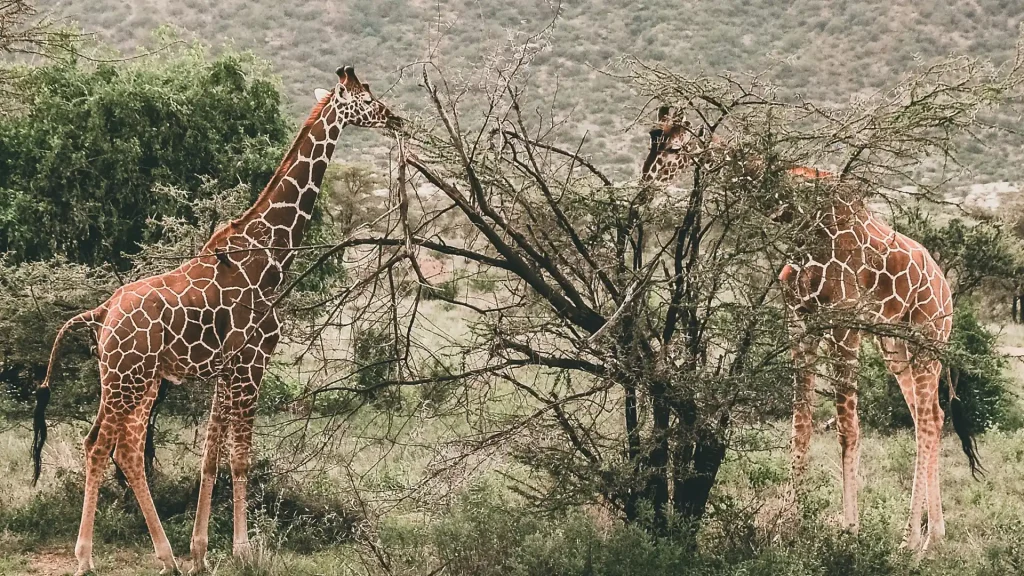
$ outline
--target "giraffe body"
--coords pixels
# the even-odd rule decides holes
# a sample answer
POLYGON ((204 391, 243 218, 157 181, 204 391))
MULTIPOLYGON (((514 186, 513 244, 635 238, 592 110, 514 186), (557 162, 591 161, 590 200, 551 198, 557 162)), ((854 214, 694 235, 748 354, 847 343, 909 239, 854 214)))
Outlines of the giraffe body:
POLYGON ((111 452, 136 496, 165 571, 177 571, 176 562, 156 512, 146 479, 143 453, 149 415, 163 378, 176 383, 193 377, 216 382, 204 449, 199 498, 191 546, 194 570, 205 569, 211 496, 222 446, 227 439, 233 487, 234 555, 246 555, 249 550, 246 516, 246 484, 257 395, 264 371, 279 339, 279 322, 274 306, 282 281, 309 221, 324 173, 344 125, 392 129, 400 120, 370 94, 368 86, 359 82, 351 67, 338 68, 339 82, 334 91, 318 93, 318 102, 268 186, 244 214, 216 232, 198 255, 170 272, 134 282, 118 289, 105 303, 68 321, 56 337, 47 377, 37 393, 35 457, 37 478, 46 424, 42 417, 60 341, 67 330, 79 324, 90 324, 97 337, 101 384, 100 413, 85 440, 86 480, 82 519, 76 550, 80 575, 92 569, 93 525, 99 486, 111 452))
MULTIPOLYGON (((952 327, 953 302, 950 287, 940 267, 924 247, 912 239, 895 231, 869 210, 862 200, 839 197, 817 216, 809 232, 820 240, 807 246, 801 260, 786 265, 778 277, 792 321, 791 351, 796 369, 791 453, 794 482, 798 482, 806 467, 812 426, 812 406, 819 351, 824 346, 834 367, 838 435, 842 451, 843 523, 855 531, 858 524, 857 502, 860 430, 857 409, 856 366, 864 325, 911 329, 931 345, 927 351, 891 330, 878 339, 888 369, 896 376, 914 420, 917 451, 906 542, 909 547, 926 546, 944 536, 938 469, 941 430, 944 416, 938 398, 941 365, 933 350, 947 343, 952 327), (812 329, 813 315, 828 310, 849 314, 850 324, 812 329), (928 539, 921 543, 921 520, 925 503, 928 507, 928 539)), ((676 115, 670 108, 661 108, 657 126, 651 131, 651 150, 642 168, 642 181, 670 183, 691 163, 718 164, 724 151, 720 142, 676 115)), ((835 177, 815 168, 795 167, 786 176, 801 184, 835 177)), ((957 429, 974 472, 978 463, 968 432, 961 427, 957 429)), ((744 171, 763 171, 763 162, 757 158, 745 160, 744 171)), ((782 204, 771 216, 782 221, 795 216, 782 204)))
MULTIPOLYGON (((793 424, 791 440, 793 476, 798 480, 806 468, 812 425, 811 416, 815 386, 815 371, 823 344, 835 375, 836 427, 842 451, 843 503, 843 523, 854 530, 859 522, 857 505, 860 427, 857 411, 856 366, 863 332, 854 327, 841 326, 823 330, 811 330, 805 320, 816 312, 848 310, 853 319, 875 326, 889 325, 915 329, 918 337, 939 348, 947 342, 952 328, 953 303, 950 287, 937 263, 923 246, 888 226, 858 201, 847 203, 837 199, 817 231, 820 241, 804 258, 800 265, 788 264, 780 276, 785 301, 793 319, 792 352, 796 371, 793 424)), ((941 364, 934 354, 888 332, 878 339, 887 368, 895 375, 914 420, 917 451, 907 534, 908 547, 920 546, 923 504, 928 503, 928 539, 924 546, 941 538, 945 531, 938 476, 939 443, 944 416, 938 397, 941 364)))

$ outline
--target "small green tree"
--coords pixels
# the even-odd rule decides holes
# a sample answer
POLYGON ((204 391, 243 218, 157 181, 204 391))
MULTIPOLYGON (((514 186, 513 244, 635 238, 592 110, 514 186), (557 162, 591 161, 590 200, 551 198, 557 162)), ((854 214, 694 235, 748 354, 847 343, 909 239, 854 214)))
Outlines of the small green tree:
POLYGON ((258 193, 271 174, 288 137, 277 85, 264 63, 249 55, 225 54, 211 61, 200 46, 166 50, 157 56, 124 62, 95 65, 72 60, 26 69, 14 85, 23 112, 0 117, 0 252, 9 253, 10 262, 39 261, 59 256, 73 262, 95 266, 108 263, 124 271, 142 242, 152 241, 160 233, 145 226, 147 219, 170 215, 193 219, 189 206, 205 179, 214 179, 229 187, 242 182, 258 193), (152 193, 158 183, 191 192, 187 198, 174 199, 152 193))
POLYGON ((1018 254, 1012 234, 1002 224, 980 216, 971 223, 960 218, 953 218, 940 225, 935 216, 916 206, 895 215, 894 226, 903 233, 917 240, 929 250, 945 272, 950 282, 955 300, 971 296, 988 281, 1012 279, 1016 274, 1018 263, 1018 254))

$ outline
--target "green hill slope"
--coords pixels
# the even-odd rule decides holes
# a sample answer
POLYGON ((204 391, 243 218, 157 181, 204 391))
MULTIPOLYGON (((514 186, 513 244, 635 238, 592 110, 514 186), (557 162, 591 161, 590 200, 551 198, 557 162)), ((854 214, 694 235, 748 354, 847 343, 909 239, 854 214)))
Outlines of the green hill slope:
MULTIPOLYGON (((837 0, 748 1, 742 0, 565 1, 550 39, 551 49, 536 61, 535 74, 550 91, 557 77, 562 110, 575 109, 576 130, 594 138, 590 152, 618 167, 621 179, 634 175, 644 150, 644 130, 623 132, 640 101, 612 78, 599 73, 625 53, 680 69, 759 71, 774 66, 769 76, 789 93, 839 103, 857 94, 891 85, 920 59, 930 61, 955 51, 1002 61, 1010 57, 1024 10, 1020 0, 870 0, 857 2, 837 0)), ((478 65, 490 48, 503 42, 510 31, 535 32, 551 20, 555 5, 548 1, 448 0, 347 0, 343 1, 217 0, 43 0, 40 6, 78 22, 85 29, 129 52, 148 40, 154 27, 170 23, 213 45, 230 44, 268 57, 284 80, 291 111, 297 116, 307 111, 314 88, 330 83, 332 69, 351 62, 378 93, 399 80, 398 67, 420 59, 438 36, 438 15, 442 23, 441 50, 447 61, 465 66, 478 65)), ((1024 169, 1022 141, 1003 134, 986 134, 983 141, 968 143, 965 151, 978 181, 1021 179, 1024 169)), ((425 105, 415 97, 415 73, 395 87, 388 98, 414 110, 425 105)))

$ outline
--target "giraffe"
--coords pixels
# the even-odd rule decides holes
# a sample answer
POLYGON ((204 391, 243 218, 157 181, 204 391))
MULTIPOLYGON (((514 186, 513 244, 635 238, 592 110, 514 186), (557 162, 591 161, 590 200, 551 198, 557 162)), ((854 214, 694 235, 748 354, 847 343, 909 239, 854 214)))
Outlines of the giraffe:
POLYGON ((332 91, 316 90, 317 103, 272 178, 251 207, 238 218, 216 231, 197 256, 169 272, 124 285, 99 307, 73 317, 59 330, 51 353, 47 375, 38 388, 33 449, 35 483, 40 473, 41 453, 46 436, 45 410, 60 342, 69 328, 88 324, 97 336, 101 386, 99 414, 84 441, 86 478, 82 518, 75 550, 79 575, 92 570, 93 526, 99 487, 110 453, 136 496, 164 572, 178 572, 176 561, 160 522, 147 483, 143 456, 148 416, 163 379, 179 384, 186 376, 216 382, 202 457, 200 491, 190 550, 195 571, 205 570, 211 498, 223 441, 228 443, 233 490, 233 554, 243 557, 249 553, 246 513, 246 485, 257 393, 268 361, 279 339, 279 321, 273 304, 312 214, 322 179, 341 131, 346 125, 397 130, 402 122, 358 80, 351 66, 337 68, 338 83, 332 91))
MULTIPOLYGON (((856 365, 863 331, 853 326, 811 331, 807 322, 812 313, 828 310, 843 311, 870 325, 908 328, 941 348, 948 340, 952 327, 953 304, 950 287, 940 267, 920 243, 894 230, 869 209, 863 199, 844 190, 837 176, 814 168, 796 166, 785 174, 796 185, 832 185, 838 192, 830 204, 817 213, 807 232, 819 240, 802 246, 798 261, 785 265, 779 276, 784 301, 792 321, 791 350, 796 370, 791 445, 791 468, 795 485, 806 469, 812 425, 812 409, 815 381, 814 367, 823 344, 834 360, 836 375, 835 397, 837 431, 842 453, 843 525, 855 532, 859 524, 857 503, 860 429, 857 410, 856 365)), ((935 354, 911 339, 898 337, 892 329, 878 339, 888 369, 897 379, 914 420, 917 454, 905 543, 910 548, 923 550, 945 536, 938 470, 941 432, 944 416, 938 397, 941 363, 935 354), (928 531, 923 543, 921 529, 923 507, 928 504, 928 531)), ((670 108, 662 107, 651 135, 651 149, 642 168, 642 182, 668 184, 691 164, 713 165, 725 158, 725 145, 701 125, 696 128, 670 108)), ((951 389, 953 423, 974 474, 981 469, 961 404, 951 389)), ((771 217, 777 221, 789 221, 797 216, 779 197, 771 217)), ((758 157, 746 161, 742 169, 756 175, 764 166, 758 157)))

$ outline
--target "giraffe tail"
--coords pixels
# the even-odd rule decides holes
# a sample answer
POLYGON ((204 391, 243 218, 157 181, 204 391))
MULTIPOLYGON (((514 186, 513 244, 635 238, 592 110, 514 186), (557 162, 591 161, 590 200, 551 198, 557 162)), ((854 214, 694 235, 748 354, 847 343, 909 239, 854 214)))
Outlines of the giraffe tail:
POLYGON ((35 392, 36 404, 33 414, 33 429, 32 456, 34 465, 32 485, 35 486, 41 473, 41 462, 42 452, 47 436, 47 426, 45 418, 45 411, 50 399, 50 381, 53 375, 60 344, 67 331, 77 326, 100 322, 105 315, 106 309, 102 306, 73 317, 64 324, 58 332, 51 351, 46 376, 35 392))
POLYGON ((947 365, 946 370, 949 388, 950 408, 951 421, 955 432, 959 438, 964 452, 967 457, 972 476, 977 480, 979 475, 984 475, 985 471, 979 459, 977 442, 972 431, 972 427, 966 406, 956 393, 956 382, 952 378, 950 369, 947 365))

